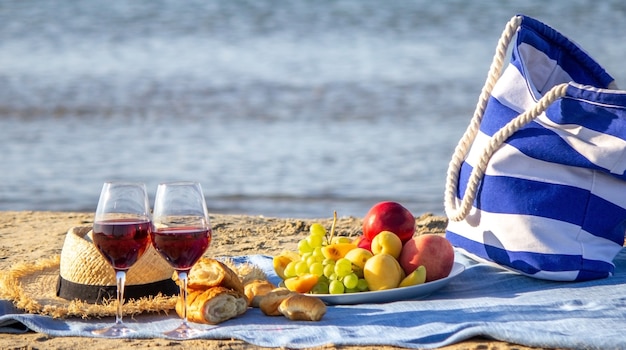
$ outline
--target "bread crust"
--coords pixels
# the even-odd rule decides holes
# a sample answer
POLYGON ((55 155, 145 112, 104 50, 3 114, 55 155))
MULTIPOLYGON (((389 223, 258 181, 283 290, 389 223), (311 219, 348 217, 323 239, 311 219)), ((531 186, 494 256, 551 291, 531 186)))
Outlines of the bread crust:
POLYGON ((266 280, 255 280, 245 285, 244 286, 244 292, 248 300, 248 304, 249 306, 258 308, 262 297, 278 287, 270 282, 266 280))
POLYGON ((286 288, 281 287, 273 290, 262 297, 259 302, 259 307, 264 314, 270 316, 279 316, 283 314, 278 310, 278 307, 283 300, 294 293, 286 288))
POLYGON ((320 321, 326 312, 326 304, 318 298, 301 294, 295 293, 282 300, 278 307, 278 311, 290 320, 313 321, 320 321))
MULTIPOLYGON (((223 262, 203 256, 193 267, 188 274, 187 319, 192 322, 208 324, 217 324, 245 313, 248 306, 248 300, 244 293, 244 287, 237 273, 223 262)), ((182 317, 182 298, 178 298, 176 306, 176 313, 182 317)))
POLYGON ((326 314, 327 308, 323 301, 319 298, 290 291, 285 288, 276 288, 260 298, 259 307, 264 314, 270 316, 277 316, 282 315, 291 320, 314 321, 319 321, 326 314))
MULTIPOLYGON (((238 274, 226 264, 212 258, 204 257, 193 266, 188 275, 187 318, 192 322, 211 324, 217 324, 245 313, 249 306, 259 307, 264 314, 270 316, 283 316, 291 320, 310 321, 320 321, 325 314, 327 309, 325 304, 318 298, 294 292, 284 287, 278 288, 269 281, 261 279, 252 280, 244 286, 238 274)), ((176 311, 182 318, 182 299, 179 298, 176 305, 176 311)))
POLYGON ((207 257, 203 257, 193 266, 188 275, 188 290, 205 290, 215 286, 219 286, 234 290, 244 295, 244 287, 237 273, 230 268, 225 264, 217 260, 207 257))
MULTIPOLYGON (((247 309, 247 298, 242 293, 220 286, 216 286, 203 290, 194 290, 189 293, 187 299, 187 316, 189 321, 198 323, 211 324, 217 324, 245 313, 247 309)), ((182 318, 183 305, 182 298, 179 298, 176 305, 176 312, 182 318)))

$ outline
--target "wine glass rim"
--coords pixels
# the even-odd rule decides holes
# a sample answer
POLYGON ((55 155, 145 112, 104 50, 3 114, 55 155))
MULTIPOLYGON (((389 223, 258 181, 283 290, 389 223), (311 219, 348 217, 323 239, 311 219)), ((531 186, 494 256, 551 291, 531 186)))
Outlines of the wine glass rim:
POLYGON ((140 181, 133 181, 115 180, 108 180, 103 182, 105 183, 103 184, 107 184, 126 185, 135 185, 144 186, 145 188, 145 183, 140 181))
POLYGON ((159 185, 198 185, 201 183, 197 181, 185 180, 181 180, 183 181, 170 181, 160 182, 159 185))

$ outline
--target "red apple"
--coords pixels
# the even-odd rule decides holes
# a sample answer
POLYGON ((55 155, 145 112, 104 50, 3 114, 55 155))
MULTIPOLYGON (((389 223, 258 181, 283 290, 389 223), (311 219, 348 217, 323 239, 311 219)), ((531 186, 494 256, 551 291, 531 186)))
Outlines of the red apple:
POLYGON ((426 282, 432 281, 447 277, 451 272, 454 262, 454 251, 452 245, 445 237, 434 234, 424 234, 411 239, 404 244, 402 251, 398 260, 401 266, 407 275, 411 273, 421 265, 424 265, 426 269, 426 282))
POLYGON ((375 204, 368 212, 364 218, 363 223, 363 235, 371 242, 376 235, 383 231, 390 231, 394 233, 400 238, 403 243, 407 241, 413 237, 415 230, 415 218, 410 211, 397 202, 386 201, 375 204))

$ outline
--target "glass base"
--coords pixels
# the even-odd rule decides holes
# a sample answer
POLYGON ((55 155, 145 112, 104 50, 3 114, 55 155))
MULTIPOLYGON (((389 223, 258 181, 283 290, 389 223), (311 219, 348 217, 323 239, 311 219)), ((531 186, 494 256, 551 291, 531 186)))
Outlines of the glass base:
POLYGON ((167 332, 163 333, 165 335, 170 338, 179 339, 186 339, 194 337, 199 335, 202 333, 200 330, 190 327, 186 322, 182 322, 177 328, 167 332))
POLYGON ((130 334, 135 333, 136 331, 127 327, 122 323, 117 323, 112 326, 107 328, 102 329, 92 330, 92 334, 101 336, 106 337, 123 337, 130 334))

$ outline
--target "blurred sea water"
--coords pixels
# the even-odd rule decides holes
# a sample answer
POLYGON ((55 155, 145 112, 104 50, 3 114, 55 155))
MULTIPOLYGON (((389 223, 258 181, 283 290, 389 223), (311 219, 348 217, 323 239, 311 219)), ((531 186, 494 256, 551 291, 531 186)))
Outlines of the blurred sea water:
POLYGON ((158 182, 183 179, 201 181, 211 213, 218 213, 310 218, 330 217, 335 209, 340 216, 363 216, 372 205, 385 199, 401 202, 416 215, 426 212, 443 214, 443 191, 448 161, 473 112, 500 35, 509 18, 519 13, 535 17, 577 42, 607 69, 621 87, 626 86, 622 33, 626 32, 626 3, 619 0, 591 1, 409 1, 340 0, 336 1, 177 1, 171 0, 58 1, 36 0, 0 2, 0 210, 39 210, 94 211, 103 181, 110 180, 145 181, 153 196, 158 182))

